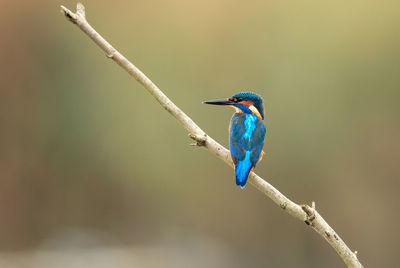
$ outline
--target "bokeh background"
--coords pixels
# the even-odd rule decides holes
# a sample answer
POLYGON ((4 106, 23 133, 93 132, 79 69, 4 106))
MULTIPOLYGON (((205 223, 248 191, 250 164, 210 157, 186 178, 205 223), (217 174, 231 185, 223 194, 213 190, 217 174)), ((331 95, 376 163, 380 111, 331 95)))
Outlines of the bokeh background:
MULTIPOLYGON (((183 128, 155 102, 147 92, 59 13, 60 3, 74 10, 76 1, 20 1, 2 0, 0 10, 0 267, 208 267, 344 267, 342 261, 325 241, 303 223, 291 217, 250 185, 243 191, 235 186, 233 170, 205 150, 189 146, 191 142, 183 128)), ((238 91, 252 89, 265 98, 268 131, 266 155, 256 171, 298 204, 315 201, 320 212, 358 255, 365 267, 398 267, 399 237, 400 86, 400 30, 399 1, 276 1, 154 1, 89 1, 84 1, 89 22, 109 41, 140 68, 179 106, 209 134, 224 145, 228 145, 228 126, 232 110, 202 105, 203 100, 230 96, 238 91)))

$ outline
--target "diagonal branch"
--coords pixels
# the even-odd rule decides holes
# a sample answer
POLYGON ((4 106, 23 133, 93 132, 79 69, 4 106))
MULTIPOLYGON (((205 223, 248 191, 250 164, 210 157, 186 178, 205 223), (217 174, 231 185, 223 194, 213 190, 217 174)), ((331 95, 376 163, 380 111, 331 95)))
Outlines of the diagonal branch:
MULTIPOLYGON (((229 165, 233 167, 229 151, 209 136, 190 118, 165 95, 148 77, 112 46, 99 34, 95 30, 86 20, 85 9, 81 3, 78 3, 76 14, 61 5, 61 11, 66 17, 70 21, 75 24, 86 34, 105 52, 107 57, 112 59, 137 80, 170 114, 178 120, 189 133, 189 135, 196 143, 193 145, 206 147, 212 153, 229 165)), ((314 201, 311 207, 307 205, 298 205, 290 200, 271 185, 253 172, 249 175, 249 182, 256 188, 263 193, 288 213, 298 219, 304 222, 326 239, 344 261, 348 267, 363 267, 357 258, 356 253, 352 252, 344 242, 320 215, 315 208, 314 201)))

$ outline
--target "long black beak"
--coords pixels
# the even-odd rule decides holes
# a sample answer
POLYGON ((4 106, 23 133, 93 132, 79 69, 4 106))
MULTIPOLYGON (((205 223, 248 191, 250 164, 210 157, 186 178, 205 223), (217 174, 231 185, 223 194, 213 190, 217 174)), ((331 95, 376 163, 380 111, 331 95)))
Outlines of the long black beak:
POLYGON ((204 104, 219 105, 231 105, 235 103, 233 102, 228 99, 219 99, 215 100, 203 101, 204 104))

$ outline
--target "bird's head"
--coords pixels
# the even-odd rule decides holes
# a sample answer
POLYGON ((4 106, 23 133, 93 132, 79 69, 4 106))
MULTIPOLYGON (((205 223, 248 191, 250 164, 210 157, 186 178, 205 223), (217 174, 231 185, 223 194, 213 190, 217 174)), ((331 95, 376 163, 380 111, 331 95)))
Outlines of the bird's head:
POLYGON ((246 113, 253 114, 257 116, 262 119, 264 119, 264 114, 263 99, 258 95, 252 92, 240 92, 227 99, 220 99, 216 100, 204 101, 203 103, 207 104, 218 105, 225 105, 234 107, 237 112, 242 113, 246 113))

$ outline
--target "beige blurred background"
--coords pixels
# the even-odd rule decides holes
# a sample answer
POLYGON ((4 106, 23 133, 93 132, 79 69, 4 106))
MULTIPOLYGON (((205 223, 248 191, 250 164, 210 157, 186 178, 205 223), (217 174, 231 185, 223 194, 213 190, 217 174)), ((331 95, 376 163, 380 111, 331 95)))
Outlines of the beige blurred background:
MULTIPOLYGON (((233 170, 205 150, 188 146, 191 142, 183 128, 157 104, 141 86, 101 52, 84 34, 64 19, 58 10, 61 4, 75 10, 76 1, 20 1, 2 0, 0 10, 0 149, 0 267, 203 267, 344 267, 342 261, 325 241, 303 223, 291 217, 250 185, 243 191, 235 186, 233 170)), ((179 106, 210 135, 226 146, 228 142, 228 125, 233 110, 201 105, 203 100, 228 96, 249 88, 265 97, 268 131, 265 157, 256 171, 298 204, 315 201, 320 212, 358 255, 365 267, 398 267, 399 238, 400 84, 400 30, 399 1, 208 1, 93 1, 84 1, 89 21, 99 32, 149 76, 179 106)))

